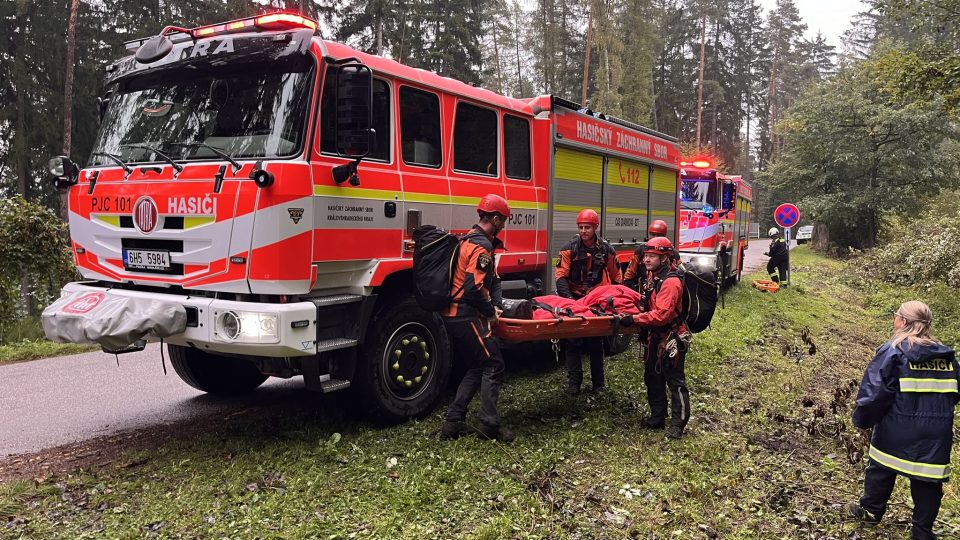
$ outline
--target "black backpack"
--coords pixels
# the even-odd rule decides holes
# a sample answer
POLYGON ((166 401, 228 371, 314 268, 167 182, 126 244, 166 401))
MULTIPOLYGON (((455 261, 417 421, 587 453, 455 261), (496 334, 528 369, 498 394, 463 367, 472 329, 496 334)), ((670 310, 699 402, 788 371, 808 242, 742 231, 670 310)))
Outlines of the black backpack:
MULTIPOLYGON (((680 279, 683 285, 682 307, 679 320, 685 321, 688 328, 692 333, 698 333, 708 328, 712 320, 719 297, 719 286, 713 273, 700 273, 690 270, 678 270, 669 272, 664 280, 674 276, 680 279)), ((657 284, 658 293, 662 281, 657 284)))
POLYGON ((462 238, 439 227, 432 225, 423 225, 413 230, 412 237, 415 243, 413 258, 413 270, 415 297, 419 306, 426 311, 440 311, 448 307, 452 299, 459 291, 451 295, 451 287, 462 238))

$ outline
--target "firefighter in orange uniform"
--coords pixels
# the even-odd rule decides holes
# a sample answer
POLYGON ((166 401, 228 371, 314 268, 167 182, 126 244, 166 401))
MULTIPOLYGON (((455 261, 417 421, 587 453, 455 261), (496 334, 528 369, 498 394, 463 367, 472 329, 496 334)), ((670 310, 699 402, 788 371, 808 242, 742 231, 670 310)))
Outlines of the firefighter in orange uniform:
POLYGON ((667 410, 666 386, 671 394, 671 424, 666 433, 667 437, 677 439, 681 437, 690 416, 689 392, 685 381, 684 366, 685 356, 690 340, 690 333, 681 319, 683 284, 678 274, 672 271, 671 258, 674 252, 673 246, 669 239, 657 236, 646 243, 643 259, 647 277, 641 289, 644 300, 644 311, 637 315, 626 315, 621 318, 621 325, 628 326, 635 324, 647 327, 646 337, 644 375, 651 415, 642 421, 641 426, 650 429, 662 429, 665 425, 667 410))
MULTIPOLYGON (((643 262, 643 252, 646 242, 653 238, 667 236, 668 226, 666 222, 658 219, 651 222, 648 228, 648 237, 636 249, 629 263, 624 276, 624 284, 635 290, 639 290, 639 286, 646 280, 646 272, 643 262)), ((675 253, 671 259, 675 266, 679 262, 679 255, 675 253)))
POLYGON ((484 437, 505 442, 511 442, 515 436, 511 430, 501 425, 497 404, 506 366, 499 345, 492 331, 501 312, 500 306, 502 299, 500 279, 496 272, 494 251, 504 246, 497 236, 503 229, 511 213, 508 202, 498 195, 488 194, 482 198, 477 208, 480 220, 461 242, 451 287, 451 304, 442 314, 446 330, 454 347, 454 351, 467 366, 467 371, 448 410, 440 432, 443 438, 452 439, 473 431, 465 422, 469 404, 479 389, 481 396, 480 421, 475 430, 484 437))
MULTIPOLYGON (((597 234, 600 222, 598 213, 591 209, 584 209, 578 214, 577 221, 579 234, 560 250, 555 274, 557 293, 561 297, 580 299, 596 286, 622 283, 622 276, 614 248, 604 239, 597 234)), ((592 391, 596 393, 604 391, 605 385, 603 358, 603 338, 586 338, 567 341, 565 354, 568 376, 568 393, 578 394, 583 380, 582 355, 584 348, 590 357, 592 391)))

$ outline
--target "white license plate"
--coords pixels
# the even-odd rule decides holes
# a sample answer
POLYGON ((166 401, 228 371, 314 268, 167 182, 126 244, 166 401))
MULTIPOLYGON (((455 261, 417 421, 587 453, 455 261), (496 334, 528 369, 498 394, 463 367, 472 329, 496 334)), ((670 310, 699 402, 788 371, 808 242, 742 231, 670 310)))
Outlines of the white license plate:
POLYGON ((170 270, 170 256, 168 251, 127 249, 123 251, 123 260, 125 268, 130 269, 170 270))

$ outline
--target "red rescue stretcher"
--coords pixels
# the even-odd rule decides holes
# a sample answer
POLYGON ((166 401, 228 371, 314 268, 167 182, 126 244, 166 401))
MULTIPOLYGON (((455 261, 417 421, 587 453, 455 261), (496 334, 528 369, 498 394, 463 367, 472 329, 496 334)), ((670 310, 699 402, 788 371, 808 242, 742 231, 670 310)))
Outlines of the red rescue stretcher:
POLYGON ((556 339, 571 339, 591 337, 611 336, 617 334, 634 334, 643 328, 636 325, 625 327, 620 326, 616 317, 609 316, 583 318, 579 317, 548 320, 528 320, 500 318, 495 330, 496 334, 505 341, 519 342, 542 341, 556 339))

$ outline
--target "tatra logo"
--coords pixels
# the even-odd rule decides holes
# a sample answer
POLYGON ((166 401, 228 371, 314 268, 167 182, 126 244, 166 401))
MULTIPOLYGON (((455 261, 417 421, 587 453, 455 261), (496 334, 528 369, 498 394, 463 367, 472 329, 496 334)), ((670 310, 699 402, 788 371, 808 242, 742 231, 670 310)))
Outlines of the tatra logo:
POLYGON ((222 38, 224 39, 197 42, 190 52, 189 58, 204 57, 210 54, 216 55, 225 52, 234 53, 234 46, 232 38, 222 38), (212 46, 213 50, 211 52, 210 50, 212 46))
POLYGON ((294 224, 298 224, 302 218, 304 210, 303 208, 288 208, 288 213, 290 218, 294 224))
POLYGON ((939 358, 937 359, 932 359, 921 362, 908 362, 909 368, 916 371, 939 371, 948 372, 953 371, 953 364, 947 359, 939 358))
POLYGON ((156 205, 152 199, 148 197, 144 197, 137 202, 134 207, 133 219, 136 229, 142 233, 147 234, 153 231, 157 224, 158 218, 158 210, 156 205))
POLYGON ((217 211, 217 199, 208 194, 204 196, 178 197, 169 197, 168 202, 167 214, 197 214, 216 215, 217 211))
POLYGON ((105 297, 105 293, 95 292, 86 294, 74 300, 63 308, 63 313, 80 314, 87 313, 99 305, 105 297))

